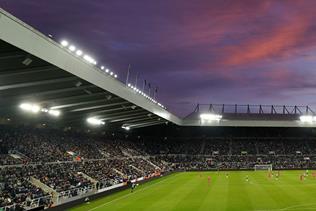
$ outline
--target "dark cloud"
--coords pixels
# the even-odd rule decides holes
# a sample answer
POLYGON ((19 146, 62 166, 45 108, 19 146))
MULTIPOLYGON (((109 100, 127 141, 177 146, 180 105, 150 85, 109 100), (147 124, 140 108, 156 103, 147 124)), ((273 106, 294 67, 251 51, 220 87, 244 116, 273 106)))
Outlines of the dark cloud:
POLYGON ((72 0, 64 1, 60 0, 48 1, 29 0, 25 1, 15 0, 0 0, 0 6, 46 34, 53 34, 57 41, 65 37, 93 55, 99 61, 119 73, 120 77, 124 80, 128 64, 132 64, 132 77, 139 73, 142 79, 146 79, 159 87, 158 97, 174 112, 183 115, 194 109, 194 103, 201 102, 231 103, 304 104, 312 102, 316 62, 314 58, 316 57, 316 1, 312 0, 259 1, 247 0, 199 0, 195 1, 179 0, 140 0, 136 1, 124 0, 96 0, 84 1, 72 0))

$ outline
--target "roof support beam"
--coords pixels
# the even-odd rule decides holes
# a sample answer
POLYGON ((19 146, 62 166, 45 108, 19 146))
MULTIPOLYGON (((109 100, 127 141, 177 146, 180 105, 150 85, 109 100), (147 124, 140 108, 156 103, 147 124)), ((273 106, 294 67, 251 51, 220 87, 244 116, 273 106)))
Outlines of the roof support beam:
POLYGON ((67 97, 61 98, 54 98, 40 101, 39 103, 50 103, 55 102, 70 101, 74 101, 87 98, 102 96, 106 96, 106 92, 103 91, 101 92, 89 94, 79 95, 67 97))
POLYGON ((78 112, 87 110, 91 110, 101 108, 109 107, 113 106, 118 105, 130 104, 131 103, 127 101, 123 102, 125 101, 121 102, 109 104, 94 106, 81 108, 77 109, 71 110, 71 112, 78 112))
POLYGON ((145 118, 140 118, 132 120, 125 122, 125 124, 129 124, 134 123, 134 124, 138 122, 141 122, 145 120, 153 120, 157 119, 157 121, 159 117, 158 116, 152 117, 148 117, 148 116, 145 118))
POLYGON ((32 86, 45 85, 64 82, 70 81, 76 79, 76 77, 64 77, 66 78, 53 79, 45 80, 30 82, 14 84, 0 86, 0 91, 9 90, 7 89, 23 88, 32 86))
POLYGON ((14 51, 10 52, 0 53, 0 60, 15 58, 25 57, 28 54, 26 54, 22 51, 14 51))
POLYGON ((27 98, 31 96, 43 96, 48 95, 61 93, 70 92, 77 90, 80 90, 89 88, 93 88, 96 86, 92 85, 84 85, 86 86, 75 87, 71 87, 67 88, 57 89, 46 91, 39 92, 28 94, 30 95, 26 96, 27 98))
POLYGON ((143 117, 147 114, 145 113, 141 114, 138 114, 126 116, 126 118, 119 118, 121 119, 111 118, 114 120, 110 120, 111 123, 124 121, 127 120, 134 119, 139 117, 143 117))
POLYGON ((52 66, 44 66, 40 67, 36 67, 28 68, 19 69, 9 70, 1 71, 0 73, 0 77, 10 77, 25 74, 31 74, 41 72, 49 71, 58 70, 59 68, 52 66))
POLYGON ((113 112, 107 115, 100 115, 97 117, 103 118, 104 116, 104 120, 107 119, 109 119, 113 117, 125 115, 138 113, 143 112, 145 111, 142 109, 134 109, 130 108, 130 109, 120 112, 113 112))
POLYGON ((126 114, 121 114, 123 115, 117 114, 109 115, 104 118, 103 119, 103 120, 107 120, 121 118, 127 117, 135 115, 148 113, 147 111, 143 110, 139 110, 137 111, 129 112, 126 114))
POLYGON ((127 125, 128 127, 133 128, 138 128, 150 126, 156 125, 163 124, 166 122, 164 121, 154 121, 150 122, 146 122, 138 124, 127 125))
POLYGON ((61 109, 65 108, 74 107, 82 105, 85 105, 93 103, 100 103, 104 102, 105 103, 109 101, 109 99, 108 101, 105 97, 104 99, 93 100, 87 101, 76 103, 65 104, 51 107, 53 109, 61 109))

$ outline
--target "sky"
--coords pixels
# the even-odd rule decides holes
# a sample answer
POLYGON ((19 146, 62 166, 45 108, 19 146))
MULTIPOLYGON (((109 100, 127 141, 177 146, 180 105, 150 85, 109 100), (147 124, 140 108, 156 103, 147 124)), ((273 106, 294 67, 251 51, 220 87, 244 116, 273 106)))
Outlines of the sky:
POLYGON ((135 84, 135 78, 138 73, 138 87, 142 88, 144 79, 150 83, 152 88, 158 87, 157 99, 173 113, 184 116, 193 111, 196 103, 243 104, 308 105, 316 109, 316 0, 216 0, 105 0, 53 0, 0 0, 0 7, 47 35, 51 34, 56 41, 66 39, 94 57, 101 64, 118 73, 120 80, 125 81, 128 65, 131 64, 130 82, 135 84))

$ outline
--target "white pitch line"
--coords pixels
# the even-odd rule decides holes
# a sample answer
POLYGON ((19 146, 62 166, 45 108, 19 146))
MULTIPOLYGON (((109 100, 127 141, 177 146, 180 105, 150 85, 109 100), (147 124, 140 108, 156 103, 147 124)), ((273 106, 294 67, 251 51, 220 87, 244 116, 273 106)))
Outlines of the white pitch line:
MULTIPOLYGON (((88 210, 88 211, 92 211, 105 206, 113 202, 126 198, 134 194, 135 193, 129 193, 129 194, 119 197, 107 202, 102 204, 98 206, 88 210)), ((158 182, 147 186, 147 187, 140 189, 142 190, 136 191, 138 192, 143 191, 153 186, 161 183, 166 181, 168 180, 162 180, 158 182)), ((174 176, 180 175, 178 174, 174 176)))
MULTIPOLYGON (((255 211, 281 211, 290 210, 294 210, 301 209, 303 207, 304 209, 308 208, 309 210, 311 207, 312 206, 313 208, 313 205, 316 205, 316 203, 308 203, 304 204, 300 204, 294 205, 287 207, 277 209, 273 209, 257 210, 255 211), (310 206, 310 207, 306 207, 306 206, 310 206), (306 208, 304 208, 305 206, 306 208)), ((315 209, 314 207, 313 209, 315 209)))

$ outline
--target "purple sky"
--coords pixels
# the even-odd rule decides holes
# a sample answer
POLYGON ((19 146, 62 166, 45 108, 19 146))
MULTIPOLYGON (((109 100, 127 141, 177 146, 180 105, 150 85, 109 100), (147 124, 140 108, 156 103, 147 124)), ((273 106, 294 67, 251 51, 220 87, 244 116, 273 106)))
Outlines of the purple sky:
POLYGON ((316 0, 273 0, 269 1, 257 0, 220 0, 216 1, 206 0, 91 0, 87 1, 79 0, 0 0, 1 7, 46 34, 52 34, 57 41, 65 38, 92 55, 101 63, 119 74, 120 79, 125 80, 127 65, 132 64, 132 78, 139 72, 139 87, 145 78, 154 86, 159 86, 158 96, 160 101, 176 114, 185 115, 192 111, 196 103, 214 103, 310 105, 315 108, 316 84, 316 0))

